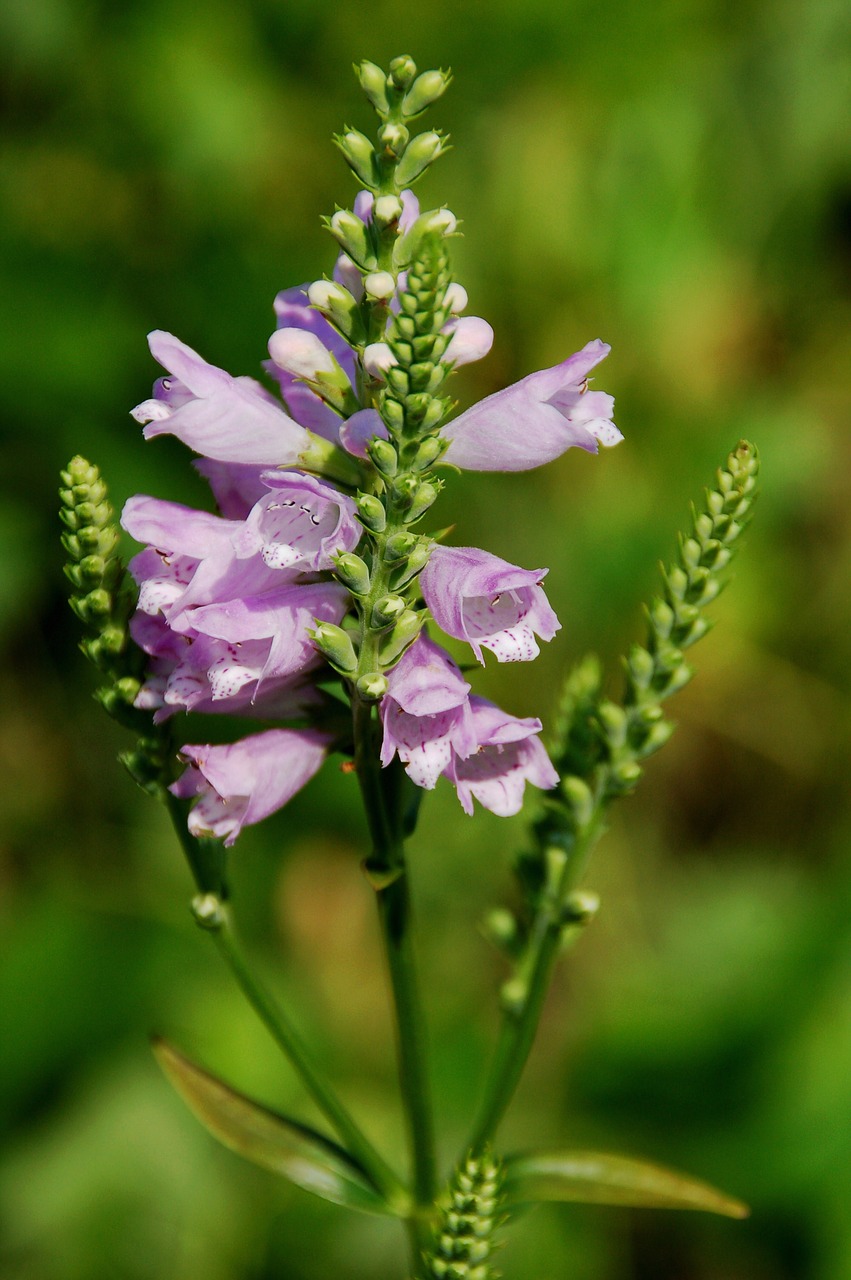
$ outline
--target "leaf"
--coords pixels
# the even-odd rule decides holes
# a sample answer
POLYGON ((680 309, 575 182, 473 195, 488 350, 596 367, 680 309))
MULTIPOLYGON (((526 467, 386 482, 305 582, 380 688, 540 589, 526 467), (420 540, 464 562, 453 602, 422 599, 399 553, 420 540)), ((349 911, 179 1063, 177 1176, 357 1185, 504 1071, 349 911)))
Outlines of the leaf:
POLYGON ((637 1207, 703 1210, 734 1218, 745 1218, 750 1211, 746 1205, 703 1182, 682 1173, 637 1159, 600 1152, 567 1150, 519 1154, 505 1159, 505 1193, 509 1202, 568 1201, 637 1207))
POLYGON ((163 1039, 155 1037, 151 1043, 157 1061, 176 1090, 208 1131, 228 1148, 256 1164, 331 1202, 370 1213, 391 1214, 395 1212, 375 1188, 363 1170, 341 1147, 300 1123, 285 1118, 253 1101, 194 1064, 163 1039))

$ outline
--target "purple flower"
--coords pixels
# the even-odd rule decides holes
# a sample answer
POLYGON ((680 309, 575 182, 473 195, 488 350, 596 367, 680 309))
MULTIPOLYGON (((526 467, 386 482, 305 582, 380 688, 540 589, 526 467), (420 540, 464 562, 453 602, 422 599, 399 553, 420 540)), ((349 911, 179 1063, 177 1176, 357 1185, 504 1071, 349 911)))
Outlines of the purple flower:
POLYGON ((193 460, 193 466, 208 482, 221 515, 228 519, 241 520, 246 516, 252 507, 267 491, 260 478, 265 468, 261 465, 226 463, 204 458, 193 460))
POLYGON ((136 420, 148 424, 143 432, 147 439, 161 434, 172 434, 200 454, 218 461, 271 466, 296 464, 310 441, 304 429, 289 417, 264 388, 252 378, 235 377, 207 363, 195 352, 172 335, 161 331, 154 331, 148 336, 152 355, 174 376, 156 383, 153 398, 138 405, 132 412, 136 420))
POLYGON ((611 347, 597 339, 560 364, 535 373, 479 402, 444 427, 443 435, 451 441, 444 459, 463 469, 489 471, 516 471, 534 468, 555 459, 573 445, 597 453, 599 443, 612 447, 624 437, 611 421, 614 399, 605 393, 588 391, 587 375, 608 353, 611 347))
POLYGON ((388 675, 389 686, 380 708, 384 731, 381 753, 381 764, 387 767, 396 753, 405 765, 407 773, 418 786, 431 790, 451 760, 454 753, 461 758, 476 750, 478 743, 475 735, 468 697, 470 687, 450 656, 422 632, 388 675))
POLYGON ((540 584, 548 570, 524 570, 482 550, 436 546, 420 578, 423 595, 434 620, 446 633, 470 643, 479 661, 483 663, 482 646, 489 648, 500 661, 521 661, 534 659, 540 653, 534 635, 550 641, 560 626, 540 584))
POLYGON ((193 836, 223 838, 226 846, 232 846, 244 826, 256 823, 285 805, 321 767, 331 743, 329 735, 310 730, 295 731, 274 729, 225 745, 186 745, 180 753, 189 761, 188 769, 169 790, 180 799, 199 797, 189 814, 188 827, 193 836))
MULTIPOLYGON (((296 329, 311 335, 340 365, 351 380, 355 378, 355 360, 353 351, 347 342, 309 302, 306 284, 279 292, 274 301, 278 331, 296 329)), ((336 444, 340 425, 340 417, 294 373, 271 360, 264 362, 264 366, 278 381, 287 409, 297 423, 336 444)), ((278 341, 274 334, 270 340, 270 350, 273 354, 278 341)))
POLYGON ((271 568, 305 572, 329 570, 333 567, 333 556, 355 550, 363 530, 355 519, 356 507, 351 499, 311 476, 289 472, 268 471, 263 473, 263 484, 268 492, 253 507, 245 522, 234 535, 233 544, 240 559, 259 553, 264 563, 271 568))
POLYGON ((526 781, 543 789, 550 789, 558 783, 559 777, 537 735, 541 728, 541 722, 533 718, 521 719, 510 715, 483 698, 471 697, 470 702, 474 728, 479 746, 476 752, 464 758, 454 754, 445 774, 455 785, 461 805, 466 813, 472 814, 474 797, 483 806, 498 816, 513 816, 522 806, 526 781))

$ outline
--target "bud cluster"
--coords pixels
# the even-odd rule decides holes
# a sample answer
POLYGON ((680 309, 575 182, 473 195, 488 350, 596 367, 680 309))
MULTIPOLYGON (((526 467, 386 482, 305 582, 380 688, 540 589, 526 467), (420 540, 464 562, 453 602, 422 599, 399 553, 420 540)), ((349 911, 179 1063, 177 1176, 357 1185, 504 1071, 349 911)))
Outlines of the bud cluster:
POLYGON ((492 1265, 493 1253, 498 1246, 494 1239, 495 1232, 505 1218, 501 1211, 502 1165, 486 1151, 480 1154, 470 1153, 456 1171, 447 1189, 446 1198, 436 1225, 432 1247, 425 1258, 425 1274, 431 1280, 494 1280, 496 1273, 492 1265))

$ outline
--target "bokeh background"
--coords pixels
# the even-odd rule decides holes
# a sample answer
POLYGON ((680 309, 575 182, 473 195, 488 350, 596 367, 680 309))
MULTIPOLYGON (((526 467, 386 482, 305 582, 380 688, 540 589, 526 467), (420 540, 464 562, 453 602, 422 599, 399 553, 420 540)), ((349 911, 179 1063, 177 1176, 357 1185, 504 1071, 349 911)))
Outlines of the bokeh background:
MULTIPOLYGON (((596 459, 574 451, 541 472, 453 481, 439 522, 457 521, 456 537, 526 565, 543 565, 564 630, 534 665, 483 671, 478 687, 518 714, 548 714, 561 671, 592 646, 617 678, 617 655, 641 632, 640 607, 704 483, 742 434, 761 447, 764 491, 731 588, 714 609, 720 625, 695 653, 699 676, 672 707, 680 729, 614 821, 589 873, 604 910, 556 982, 538 1045, 503 1142, 621 1149, 693 1171, 751 1202, 750 1221, 566 1206, 539 1209, 518 1223, 501 1258, 506 1280, 840 1280, 851 1275, 851 813, 848 791, 851 526, 851 226, 849 10, 843 0, 596 0, 432 0, 424 6, 295 0, 10 0, 0 8, 3 126, 0 184, 3 254, 0 756, 3 784, 0 838, 0 1272, 5 1280, 373 1280, 406 1275, 398 1228, 326 1206, 217 1148, 171 1093, 148 1052, 147 1033, 159 1029, 239 1087, 290 1113, 312 1113, 188 912, 190 882, 165 819, 114 762, 125 738, 97 709, 64 595, 55 507, 58 468, 78 450, 102 465, 117 505, 136 490, 190 502, 205 498, 179 444, 144 444, 128 413, 156 376, 143 335, 166 327, 233 373, 257 373, 271 327, 274 292, 328 271, 334 251, 317 220, 356 189, 329 139, 344 121, 372 129, 349 65, 410 51, 422 67, 451 64, 458 77, 431 120, 452 132, 456 148, 421 184, 425 205, 447 203, 464 221, 457 273, 498 334, 492 356, 455 380, 462 406, 600 336, 614 347, 596 385, 616 394, 624 444, 596 459)), ((331 766, 282 814, 242 836, 233 863, 237 907, 252 948, 375 1139, 401 1150, 384 988, 369 891, 357 867, 365 844, 353 782, 331 766)), ((523 822, 463 817, 448 786, 431 798, 412 853, 445 1160, 461 1141, 493 1032, 501 962, 476 929, 487 907, 504 899, 523 822)))

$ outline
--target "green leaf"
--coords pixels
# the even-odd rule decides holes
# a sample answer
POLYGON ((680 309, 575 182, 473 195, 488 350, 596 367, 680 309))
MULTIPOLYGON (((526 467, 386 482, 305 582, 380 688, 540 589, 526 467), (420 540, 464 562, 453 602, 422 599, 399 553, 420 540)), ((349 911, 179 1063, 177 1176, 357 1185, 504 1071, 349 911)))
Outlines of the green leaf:
POLYGON ((746 1205, 703 1182, 681 1173, 637 1159, 598 1152, 567 1150, 518 1154, 505 1159, 505 1193, 509 1203, 525 1203, 541 1201, 568 1201, 637 1207, 703 1210, 734 1218, 744 1218, 750 1213, 746 1205))
POLYGON ((285 1118, 253 1101, 194 1064, 161 1038, 154 1038, 152 1045, 157 1061, 176 1090, 208 1131, 228 1148, 256 1164, 331 1202, 362 1211, 379 1214, 395 1213, 374 1186, 360 1166, 341 1147, 300 1123, 285 1118))

